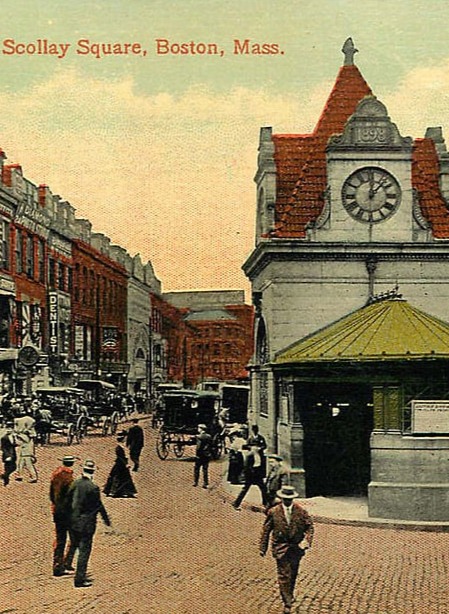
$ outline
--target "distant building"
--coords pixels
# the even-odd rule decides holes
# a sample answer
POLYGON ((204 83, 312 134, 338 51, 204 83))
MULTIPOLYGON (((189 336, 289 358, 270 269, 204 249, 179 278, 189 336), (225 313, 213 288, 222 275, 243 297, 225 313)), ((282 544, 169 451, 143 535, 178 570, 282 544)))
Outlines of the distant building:
POLYGON ((197 291, 164 293, 164 299, 183 311, 185 322, 190 325, 186 340, 185 355, 185 383, 195 385, 208 379, 223 381, 239 380, 247 376, 246 367, 251 358, 253 351, 253 308, 244 302, 244 291, 197 291))

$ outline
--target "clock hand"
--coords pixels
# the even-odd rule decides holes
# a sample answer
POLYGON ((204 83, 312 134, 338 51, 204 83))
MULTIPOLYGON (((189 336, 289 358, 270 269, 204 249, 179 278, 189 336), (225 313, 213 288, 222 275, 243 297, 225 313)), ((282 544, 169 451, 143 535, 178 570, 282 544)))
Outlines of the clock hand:
POLYGON ((374 188, 374 175, 372 171, 369 171, 369 193, 368 195, 370 200, 372 199, 375 193, 374 188))
POLYGON ((387 178, 385 177, 383 177, 378 184, 378 185, 373 191, 373 195, 377 193, 380 188, 384 186, 384 185, 387 181, 387 178))

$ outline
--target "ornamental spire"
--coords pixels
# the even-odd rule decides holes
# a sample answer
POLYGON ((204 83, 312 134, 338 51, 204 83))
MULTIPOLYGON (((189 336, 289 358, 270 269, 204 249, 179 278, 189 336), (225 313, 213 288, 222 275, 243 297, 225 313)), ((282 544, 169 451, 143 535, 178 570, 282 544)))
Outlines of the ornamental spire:
POLYGON ((358 53, 358 49, 355 48, 352 38, 348 38, 345 42, 343 46, 342 51, 345 57, 344 61, 344 65, 354 65, 354 56, 357 51, 358 53))

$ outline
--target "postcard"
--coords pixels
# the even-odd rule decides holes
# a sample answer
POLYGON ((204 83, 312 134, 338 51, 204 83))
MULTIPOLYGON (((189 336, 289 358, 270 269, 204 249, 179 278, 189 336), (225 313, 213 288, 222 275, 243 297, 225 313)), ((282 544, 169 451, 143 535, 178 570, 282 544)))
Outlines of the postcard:
POLYGON ((447 49, 449 5, 437 0, 227 0, 78 0, 3 2, 0 44, 0 434, 2 458, 0 614, 150 614, 263 613, 442 614, 447 608, 449 430, 447 376, 449 353, 449 151, 449 55, 447 49))

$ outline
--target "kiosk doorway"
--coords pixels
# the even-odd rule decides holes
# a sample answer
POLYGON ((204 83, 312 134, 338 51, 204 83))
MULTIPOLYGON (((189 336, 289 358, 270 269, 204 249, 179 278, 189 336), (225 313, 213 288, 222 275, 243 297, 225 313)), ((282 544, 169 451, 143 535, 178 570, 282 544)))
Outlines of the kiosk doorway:
POLYGON ((306 484, 306 496, 366 496, 370 476, 370 437, 373 427, 372 389, 362 384, 322 383, 302 383, 297 385, 295 396, 299 405, 299 414, 304 430, 304 464, 306 484))

